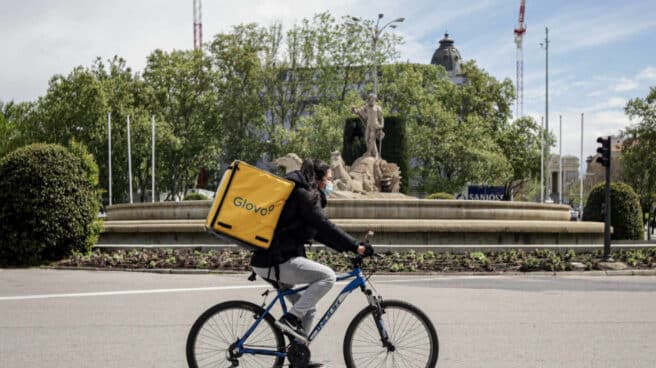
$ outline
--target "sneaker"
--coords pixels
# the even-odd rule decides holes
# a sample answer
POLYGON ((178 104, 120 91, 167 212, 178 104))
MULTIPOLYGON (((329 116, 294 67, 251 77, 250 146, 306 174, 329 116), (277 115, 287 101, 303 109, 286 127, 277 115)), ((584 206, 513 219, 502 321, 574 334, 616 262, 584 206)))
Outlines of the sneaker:
POLYGON ((307 342, 307 336, 304 331, 301 321, 295 316, 289 313, 287 313, 277 321, 277 325, 285 332, 302 341, 307 342))

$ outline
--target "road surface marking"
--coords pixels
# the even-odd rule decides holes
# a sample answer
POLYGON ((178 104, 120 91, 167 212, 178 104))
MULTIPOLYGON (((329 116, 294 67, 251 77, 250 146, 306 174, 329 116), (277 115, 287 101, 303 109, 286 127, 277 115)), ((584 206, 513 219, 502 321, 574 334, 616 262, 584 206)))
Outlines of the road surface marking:
MULTIPOLYGON (((10 301, 40 299, 67 298, 103 296, 132 295, 166 293, 187 292, 212 291, 248 289, 271 288, 270 284, 258 284, 256 285, 238 285, 211 287, 189 288, 157 289, 131 290, 127 290, 100 292, 72 293, 52 294, 43 294, 0 297, 0 301, 10 301)), ((467 277, 440 277, 418 278, 410 278, 386 280, 377 278, 376 283, 424 282, 429 281, 472 278, 476 278, 477 276, 469 276, 467 277)), ((346 285, 346 281, 336 282, 336 285, 346 285)), ((489 278, 495 276, 478 276, 489 278)))

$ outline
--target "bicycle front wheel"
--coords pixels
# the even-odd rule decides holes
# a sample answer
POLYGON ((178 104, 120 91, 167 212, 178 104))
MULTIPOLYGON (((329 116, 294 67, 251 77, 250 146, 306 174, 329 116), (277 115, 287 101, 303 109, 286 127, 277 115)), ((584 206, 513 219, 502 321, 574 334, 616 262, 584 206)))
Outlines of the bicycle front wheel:
MULTIPOLYGON (((201 315, 193 325, 188 336, 186 346, 186 355, 189 368, 216 367, 234 367, 235 359, 239 367, 282 367, 284 357, 260 354, 245 354, 238 356, 231 356, 230 352, 234 345, 249 329, 264 312, 260 306, 244 301, 230 301, 213 306, 201 315)), ((272 316, 268 313, 243 344, 243 348, 282 352, 285 351, 284 337, 280 330, 276 327, 272 316)))
POLYGON ((428 368, 434 368, 437 364, 439 345, 437 334, 432 323, 422 311, 410 304, 401 301, 390 300, 381 302, 384 313, 378 320, 372 308, 368 307, 358 313, 348 327, 345 337, 343 349, 346 366, 352 368, 372 367, 381 368, 407 367, 428 368), (382 324, 391 345, 384 346, 377 324, 382 324))

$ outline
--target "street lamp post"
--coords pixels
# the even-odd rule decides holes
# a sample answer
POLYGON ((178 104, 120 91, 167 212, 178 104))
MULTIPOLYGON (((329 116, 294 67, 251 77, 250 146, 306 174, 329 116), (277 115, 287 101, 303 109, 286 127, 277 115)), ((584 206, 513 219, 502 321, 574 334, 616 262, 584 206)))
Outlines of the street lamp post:
POLYGON ((541 166, 540 177, 540 203, 544 203, 544 141, 545 137, 544 128, 544 117, 542 117, 541 120, 540 141, 541 153, 540 162, 541 166))
MULTIPOLYGON (((372 55, 373 69, 373 94, 377 95, 377 53, 377 47, 378 41, 383 31, 388 27, 393 29, 397 27, 395 23, 400 23, 404 22, 405 18, 401 17, 393 20, 387 23, 380 27, 380 22, 384 15, 385 14, 379 13, 374 27, 371 30, 373 57, 372 55)), ((356 17, 350 17, 355 22, 360 22, 362 18, 356 17)))
MULTIPOLYGON (((539 43, 545 50, 545 128, 548 140, 550 131, 549 128, 549 64, 549 44, 548 27, 545 27, 545 38, 544 43, 539 43)), ((547 143, 546 148, 545 160, 546 164, 546 173, 547 177, 546 184, 546 203, 553 203, 553 200, 551 198, 551 191, 549 186, 550 182, 549 177, 552 175, 549 169, 550 159, 549 150, 549 146, 547 143)))

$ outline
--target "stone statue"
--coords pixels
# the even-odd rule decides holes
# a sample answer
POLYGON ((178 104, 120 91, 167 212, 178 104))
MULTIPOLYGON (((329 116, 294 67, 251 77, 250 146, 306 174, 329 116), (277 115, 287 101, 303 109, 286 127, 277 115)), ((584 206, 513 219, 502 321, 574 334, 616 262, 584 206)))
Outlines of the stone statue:
MULTIPOLYGON (((355 160, 350 167, 346 165, 339 151, 331 152, 330 165, 336 190, 333 195, 350 196, 362 196, 370 198, 378 193, 382 195, 389 193, 398 193, 400 189, 401 170, 395 163, 389 163, 382 159, 376 143, 377 138, 381 143, 384 136, 383 129, 384 124, 382 108, 376 104, 376 98, 375 94, 369 94, 367 103, 360 109, 353 108, 352 111, 360 117, 365 125, 366 145, 367 150, 362 156, 355 160)), ((297 170, 301 167, 302 161, 300 157, 292 152, 273 161, 275 164, 285 168, 286 173, 297 170)))
POLYGON ((360 109, 353 108, 352 112, 358 115, 365 124, 365 131, 366 151, 364 155, 376 158, 380 158, 380 154, 376 142, 377 138, 381 144, 384 136, 383 128, 384 126, 383 112, 381 107, 376 104, 376 95, 370 94, 368 97, 367 103, 360 109))
POLYGON ((302 160, 299 156, 294 153, 289 153, 284 156, 278 158, 273 161, 274 164, 284 168, 286 174, 290 172, 295 171, 300 169, 302 165, 302 160))
MULTIPOLYGON (((366 154, 355 160, 350 167, 346 165, 339 151, 335 151, 331 153, 330 162, 330 166, 336 191, 331 197, 352 198, 358 198, 356 196, 363 196, 366 198, 374 198, 379 193, 398 193, 400 189, 401 172, 397 164, 387 162, 379 158, 370 156, 366 154)), ((286 173, 299 169, 302 162, 301 158, 297 154, 290 153, 274 160, 275 164, 285 168, 286 173)))
POLYGON ((337 190, 345 191, 360 192, 364 192, 362 187, 362 183, 355 182, 353 178, 350 175, 348 171, 350 167, 346 165, 339 151, 335 151, 331 153, 330 163, 330 167, 332 172, 333 180, 334 185, 337 190))

